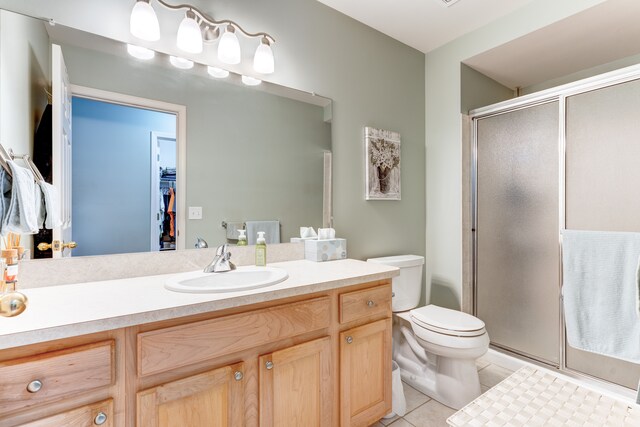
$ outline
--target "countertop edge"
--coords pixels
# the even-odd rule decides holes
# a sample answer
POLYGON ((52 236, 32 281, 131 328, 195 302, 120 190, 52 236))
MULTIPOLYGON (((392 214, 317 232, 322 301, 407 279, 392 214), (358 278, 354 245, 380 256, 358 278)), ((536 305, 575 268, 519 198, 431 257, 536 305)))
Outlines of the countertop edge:
POLYGON ((0 335, 0 350, 13 348, 107 331, 185 317, 227 309, 253 305, 293 297, 321 292, 381 280, 389 279, 399 275, 399 269, 384 272, 380 272, 306 284, 284 289, 256 293, 252 293, 249 302, 245 295, 222 300, 205 302, 137 313, 123 316, 109 317, 89 321, 13 333, 13 334, 0 335))

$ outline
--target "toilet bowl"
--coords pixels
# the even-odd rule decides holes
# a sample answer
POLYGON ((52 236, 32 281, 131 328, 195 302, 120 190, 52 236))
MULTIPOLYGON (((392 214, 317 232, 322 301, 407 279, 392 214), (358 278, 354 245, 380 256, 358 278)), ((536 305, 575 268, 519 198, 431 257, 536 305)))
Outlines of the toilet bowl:
POLYGON ((489 337, 481 320, 469 314, 429 304, 430 293, 428 288, 426 295, 427 306, 418 307, 421 293, 424 256, 404 255, 369 259, 368 262, 400 267, 400 276, 393 279, 392 287, 393 335, 393 359, 398 363, 403 381, 436 400, 454 409, 460 409, 481 394, 479 379, 475 361, 487 352, 489 344, 489 337))

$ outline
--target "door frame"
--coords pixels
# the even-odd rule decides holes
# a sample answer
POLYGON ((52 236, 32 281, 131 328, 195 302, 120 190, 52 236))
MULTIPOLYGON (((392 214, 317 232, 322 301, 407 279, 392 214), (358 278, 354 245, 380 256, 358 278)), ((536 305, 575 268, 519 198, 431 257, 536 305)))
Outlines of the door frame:
POLYGON ((185 249, 186 229, 186 153, 187 146, 186 129, 187 111, 185 105, 176 104, 109 91, 71 84, 70 88, 73 96, 110 103, 157 111, 174 114, 176 117, 176 164, 177 168, 176 177, 176 183, 178 195, 176 206, 177 223, 176 238, 176 249, 185 249))
POLYGON ((159 191, 160 183, 160 178, 157 172, 157 168, 153 167, 158 165, 158 140, 167 139, 176 141, 176 137, 175 133, 152 131, 150 132, 151 152, 151 174, 150 179, 151 185, 150 190, 152 195, 150 199, 150 216, 151 220, 150 231, 150 247, 151 252, 156 252, 160 251, 159 246, 157 251, 153 247, 158 245, 158 222, 162 220, 157 217, 159 210, 158 198, 153 196, 155 191, 159 191))

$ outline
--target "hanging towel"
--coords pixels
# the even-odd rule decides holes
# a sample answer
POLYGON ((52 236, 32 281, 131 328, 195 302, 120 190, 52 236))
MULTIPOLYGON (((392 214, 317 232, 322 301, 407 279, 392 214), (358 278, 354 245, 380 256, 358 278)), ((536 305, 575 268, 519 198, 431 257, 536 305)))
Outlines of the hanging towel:
POLYGON ((244 222, 227 222, 226 231, 226 238, 229 240, 237 240, 239 235, 238 229, 239 230, 241 230, 245 228, 245 226, 244 222))
POLYGON ((265 239, 267 244, 280 243, 280 223, 276 220, 270 221, 246 221, 247 239, 249 245, 256 245, 257 234, 260 230, 265 232, 265 239))
POLYGON ((37 224, 39 230, 44 228, 45 221, 47 212, 45 203, 44 194, 42 188, 38 185, 36 185, 36 200, 37 220, 37 224))
POLYGON ((563 286, 562 291, 568 342, 572 347, 640 364, 640 319, 637 315, 637 283, 636 276, 640 251, 640 233, 604 232, 564 230, 563 234, 563 286))
POLYGON ((62 223, 60 212, 60 200, 57 189, 52 185, 43 181, 38 182, 43 195, 46 214, 44 225, 44 228, 48 229, 52 229, 61 225, 62 223))
POLYGON ((19 166, 13 161, 7 161, 12 171, 12 188, 10 204, 3 218, 2 227, 2 234, 5 235, 11 232, 19 234, 35 234, 39 232, 38 215, 42 198, 40 190, 36 185, 32 172, 25 168, 19 166))
POLYGON ((6 171, 5 169, 0 167, 0 227, 5 214, 8 211, 11 199, 11 194, 12 184, 10 175, 6 171))

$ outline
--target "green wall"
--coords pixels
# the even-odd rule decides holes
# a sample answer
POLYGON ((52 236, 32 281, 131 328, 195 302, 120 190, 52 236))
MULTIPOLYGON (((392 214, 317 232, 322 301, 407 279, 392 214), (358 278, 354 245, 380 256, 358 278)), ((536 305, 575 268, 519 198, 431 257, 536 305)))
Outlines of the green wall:
POLYGON ((471 110, 484 106, 503 101, 514 97, 514 91, 470 67, 464 64, 460 64, 460 74, 461 99, 460 103, 461 107, 461 113, 466 114, 471 110))

